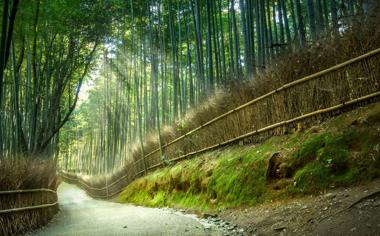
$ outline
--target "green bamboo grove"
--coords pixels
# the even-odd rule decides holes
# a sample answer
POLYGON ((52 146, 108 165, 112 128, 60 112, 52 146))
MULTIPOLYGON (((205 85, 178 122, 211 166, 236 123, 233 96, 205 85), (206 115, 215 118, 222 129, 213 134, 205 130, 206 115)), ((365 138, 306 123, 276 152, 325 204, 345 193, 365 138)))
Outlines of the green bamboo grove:
POLYGON ((165 127, 185 117, 188 112, 214 93, 216 89, 226 84, 245 79, 255 79, 255 75, 273 63, 278 55, 306 47, 321 38, 331 37, 344 31, 355 16, 365 14, 371 6, 372 1, 340 0, 179 0, 134 1, 130 0, 123 3, 121 16, 113 26, 112 33, 104 42, 97 59, 98 67, 92 70, 92 84, 88 99, 75 111, 72 119, 61 133, 60 166, 65 169, 81 171, 93 174, 103 173, 119 168, 131 160, 130 153, 136 149, 140 149, 144 155, 144 141, 153 130, 159 134, 155 137, 162 146, 161 133, 165 127))
POLYGON ((75 108, 82 83, 93 66, 98 50, 104 42, 106 36, 110 34, 118 12, 122 13, 120 6, 117 1, 110 1, 70 0, 66 1, 50 0, 3 0, 1 4, 1 13, 2 17, 0 45, 0 158, 10 158, 31 157, 50 158, 57 157, 59 150, 59 131, 69 119, 71 114, 75 108))

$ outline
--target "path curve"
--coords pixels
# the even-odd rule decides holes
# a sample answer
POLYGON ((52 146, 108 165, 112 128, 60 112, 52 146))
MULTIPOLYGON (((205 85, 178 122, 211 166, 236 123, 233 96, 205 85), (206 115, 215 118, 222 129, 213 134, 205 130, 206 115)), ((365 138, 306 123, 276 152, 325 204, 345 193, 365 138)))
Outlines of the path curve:
POLYGON ((58 189, 58 195, 60 207, 60 211, 47 226, 39 230, 31 235, 40 236, 50 235, 59 236, 87 236, 122 235, 224 235, 216 226, 210 225, 197 218, 193 215, 187 215, 168 209, 147 208, 126 204, 121 204, 112 202, 95 200, 89 197, 85 192, 74 185, 68 184, 63 182, 58 189))

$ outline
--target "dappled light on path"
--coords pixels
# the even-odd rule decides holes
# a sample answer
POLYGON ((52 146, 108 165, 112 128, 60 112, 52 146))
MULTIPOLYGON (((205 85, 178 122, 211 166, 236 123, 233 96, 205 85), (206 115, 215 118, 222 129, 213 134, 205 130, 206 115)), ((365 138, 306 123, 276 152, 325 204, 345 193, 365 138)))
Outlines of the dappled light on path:
POLYGON ((205 227, 202 222, 192 215, 187 215, 167 209, 160 209, 140 207, 126 204, 121 204, 97 200, 91 198, 82 190, 73 185, 63 183, 58 187, 58 192, 60 207, 60 211, 50 224, 33 234, 38 236, 47 235, 79 235, 83 236, 88 235, 181 235, 223 235, 214 227, 205 227))

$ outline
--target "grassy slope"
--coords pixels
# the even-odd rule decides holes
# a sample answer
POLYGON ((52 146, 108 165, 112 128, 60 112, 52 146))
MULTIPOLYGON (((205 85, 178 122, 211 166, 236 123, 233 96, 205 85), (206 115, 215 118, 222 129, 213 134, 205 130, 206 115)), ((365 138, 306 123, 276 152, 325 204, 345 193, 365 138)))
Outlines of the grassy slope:
POLYGON ((252 205, 274 199, 285 198, 300 194, 315 193, 327 188, 350 185, 375 178, 380 176, 380 102, 366 107, 357 109, 302 132, 297 132, 289 135, 273 137, 260 145, 252 146, 238 146, 212 152, 197 157, 157 171, 135 181, 125 188, 119 197, 119 202, 131 202, 139 205, 154 206, 166 206, 188 208, 199 210, 212 210, 245 205, 252 205), (282 177, 268 180, 266 174, 269 157, 276 152, 280 153, 282 177))

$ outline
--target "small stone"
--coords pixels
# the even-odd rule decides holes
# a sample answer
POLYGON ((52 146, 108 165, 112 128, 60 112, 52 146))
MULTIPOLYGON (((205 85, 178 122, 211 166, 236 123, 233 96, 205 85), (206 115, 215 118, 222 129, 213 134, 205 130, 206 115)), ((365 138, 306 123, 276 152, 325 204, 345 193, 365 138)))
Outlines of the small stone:
POLYGON ((229 230, 235 230, 237 227, 237 225, 231 225, 229 228, 229 230))
POLYGON ((278 222, 271 226, 272 230, 277 231, 281 231, 287 228, 287 226, 282 222, 278 222))
POLYGON ((323 208, 324 211, 328 210, 328 209, 327 205, 325 208, 323 208))
POLYGON ((219 215, 215 214, 207 213, 202 213, 202 218, 206 218, 204 219, 211 218, 215 218, 219 215))
POLYGON ((238 231, 239 233, 243 233, 244 231, 244 229, 239 229, 238 231))
POLYGON ((327 198, 332 199, 336 197, 336 194, 331 193, 327 193, 327 195, 326 193, 324 197, 327 198))
POLYGON ((214 199, 210 199, 210 203, 212 204, 216 204, 217 203, 217 199, 216 198, 214 199))
POLYGON ((358 228, 354 227, 349 230, 352 232, 353 232, 357 230, 357 229, 358 228))

